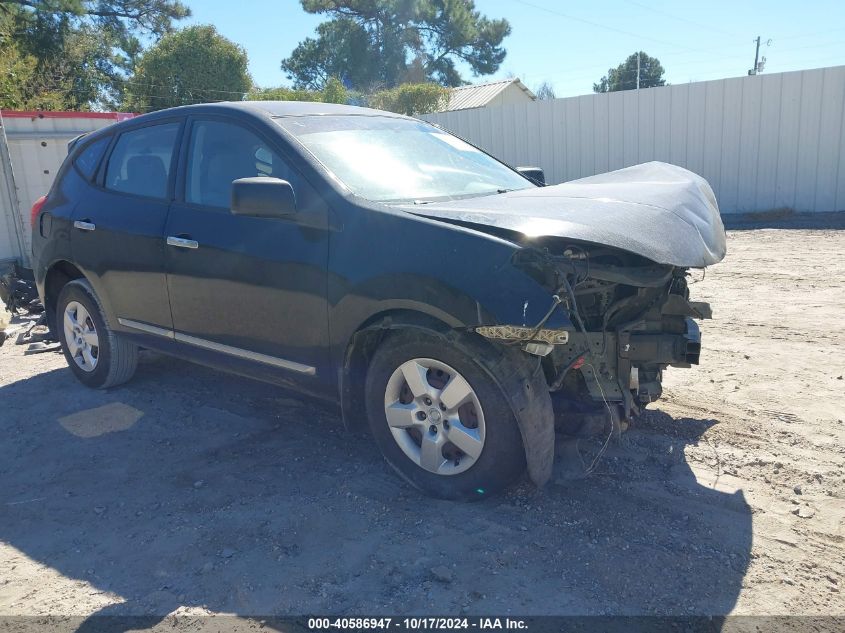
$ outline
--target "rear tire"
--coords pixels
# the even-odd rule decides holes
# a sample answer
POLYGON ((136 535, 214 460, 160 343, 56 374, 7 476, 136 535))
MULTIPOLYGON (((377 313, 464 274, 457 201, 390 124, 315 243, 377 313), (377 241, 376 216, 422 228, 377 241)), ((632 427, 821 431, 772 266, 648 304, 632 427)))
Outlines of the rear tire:
POLYGON ((415 328, 391 333, 383 341, 372 358, 366 380, 365 393, 368 417, 373 436, 387 462, 413 486, 432 496, 444 499, 477 500, 499 491, 515 481, 526 467, 523 443, 516 419, 504 395, 491 375, 474 357, 469 347, 462 345, 460 337, 415 328))
POLYGON ((104 389, 121 384, 131 379, 135 372, 138 360, 138 347, 120 335, 110 330, 106 324, 102 306, 89 282, 84 279, 76 279, 65 285, 59 294, 57 302, 56 325, 63 352, 70 368, 79 381, 92 388, 104 389))

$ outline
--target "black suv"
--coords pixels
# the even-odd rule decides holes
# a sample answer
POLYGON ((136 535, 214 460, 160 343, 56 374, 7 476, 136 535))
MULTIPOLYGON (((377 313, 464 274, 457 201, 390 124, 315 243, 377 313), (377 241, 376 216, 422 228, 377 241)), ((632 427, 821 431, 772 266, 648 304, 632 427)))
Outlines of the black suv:
POLYGON ((526 470, 539 486, 552 474, 555 432, 582 433, 598 419, 610 433, 659 396, 662 370, 698 362, 701 340, 693 317, 708 317, 708 305, 688 301, 686 269, 717 263, 725 254, 725 237, 712 190, 702 178, 676 167, 655 162, 562 185, 543 187, 540 169, 508 167, 477 148, 426 122, 380 111, 317 103, 243 102, 181 107, 141 116, 75 139, 51 190, 33 209, 33 246, 37 287, 72 372, 88 387, 109 388, 131 379, 142 347, 282 384, 339 403, 347 427, 366 419, 387 461, 411 483, 437 497, 478 498, 502 488, 526 470))

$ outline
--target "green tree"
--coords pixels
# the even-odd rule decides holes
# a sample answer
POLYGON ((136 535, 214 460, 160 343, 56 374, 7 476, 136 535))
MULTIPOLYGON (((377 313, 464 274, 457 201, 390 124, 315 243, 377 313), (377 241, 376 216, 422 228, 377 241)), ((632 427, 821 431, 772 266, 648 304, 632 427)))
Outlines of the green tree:
POLYGON ((321 99, 324 102, 329 103, 346 104, 349 98, 348 91, 340 80, 332 76, 326 83, 322 90, 321 99))
POLYGON ((342 18, 320 24, 317 28, 317 38, 306 38, 295 48, 290 57, 282 61, 282 66, 297 88, 320 89, 330 78, 343 76, 349 84, 357 87, 369 85, 375 78, 375 69, 378 64, 375 51, 370 50, 368 37, 366 31, 354 21, 342 18))
POLYGON ((13 85, 0 98, 5 100, 7 94, 26 94, 32 102, 44 101, 46 107, 68 109, 87 109, 93 106, 114 107, 121 102, 123 82, 141 48, 140 37, 157 38, 172 29, 172 23, 191 14, 179 0, 0 0, 0 46, 7 60, 16 54, 34 64, 27 86, 13 85))
POLYGON ((0 50, 0 108, 6 109, 29 110, 55 110, 62 109, 65 105, 63 93, 44 86, 39 83, 40 78, 37 72, 37 60, 30 55, 23 54, 13 45, 4 45, 0 50))
POLYGON ((331 77, 339 77, 347 84, 358 90, 369 90, 375 87, 392 88, 404 82, 432 81, 447 86, 461 85, 464 81, 457 68, 459 61, 467 64, 474 75, 487 75, 497 71, 506 54, 501 42, 510 32, 510 24, 504 19, 489 19, 476 10, 473 0, 301 0, 302 8, 309 13, 328 15, 330 20, 319 25, 315 38, 305 38, 281 65, 296 87, 318 89, 331 77))
POLYGON ((321 91, 283 87, 271 88, 264 88, 254 87, 246 96, 246 100, 293 101, 306 101, 344 104, 349 101, 349 93, 337 78, 330 78, 321 91))
POLYGON ((607 75, 603 76, 598 83, 593 84, 594 92, 599 93, 637 89, 637 77, 638 55, 640 69, 639 73, 640 77, 639 88, 646 88, 667 85, 663 76, 665 71, 660 62, 657 58, 652 57, 641 51, 631 55, 617 67, 609 69, 607 75))
POLYGON ((172 21, 190 16, 190 10, 178 0, 0 0, 0 4, 8 9, 18 7, 42 19, 60 18, 65 19, 73 17, 92 21, 109 30, 129 37, 140 31, 160 36, 172 30, 172 21))
POLYGON ((268 88, 254 87, 247 94, 245 100, 268 101, 321 101, 318 91, 285 87, 272 87, 268 88))
POLYGON ((450 90, 440 85, 432 83, 422 83, 418 84, 402 84, 395 88, 375 92, 366 99, 368 107, 390 111, 410 116, 415 116, 442 110, 448 102, 450 90))
POLYGON ((129 109, 148 111, 189 104, 210 101, 239 100, 251 89, 252 82, 247 70, 248 60, 245 50, 221 35, 211 25, 197 25, 165 36, 155 45, 143 53, 139 59, 134 74, 127 83, 127 95, 126 104, 129 109))

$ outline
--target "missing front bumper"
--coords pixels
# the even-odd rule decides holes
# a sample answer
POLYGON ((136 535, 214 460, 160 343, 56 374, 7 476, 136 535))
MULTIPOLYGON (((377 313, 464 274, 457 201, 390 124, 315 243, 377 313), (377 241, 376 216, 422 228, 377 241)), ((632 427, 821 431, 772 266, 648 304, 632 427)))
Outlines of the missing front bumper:
POLYGON ((697 324, 690 317, 676 322, 672 332, 650 332, 638 331, 573 333, 566 345, 557 345, 547 361, 552 391, 561 391, 563 397, 584 402, 591 401, 598 406, 615 403, 622 407, 623 418, 627 418, 637 413, 642 405, 656 401, 662 394, 662 373, 667 366, 688 367, 699 362, 701 346, 701 335, 697 324))

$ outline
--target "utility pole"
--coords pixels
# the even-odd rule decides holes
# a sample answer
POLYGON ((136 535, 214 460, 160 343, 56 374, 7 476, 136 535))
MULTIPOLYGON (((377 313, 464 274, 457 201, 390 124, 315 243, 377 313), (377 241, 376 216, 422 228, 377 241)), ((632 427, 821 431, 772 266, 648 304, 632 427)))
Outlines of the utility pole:
POLYGON ((636 89, 639 90, 640 88, 640 70, 641 66, 640 51, 638 51, 637 54, 637 70, 636 85, 636 89))
POLYGON ((755 41, 756 41, 756 47, 754 64, 752 68, 748 71, 748 75, 756 75, 758 71, 759 50, 760 48, 761 38, 762 37, 758 36, 755 41))

